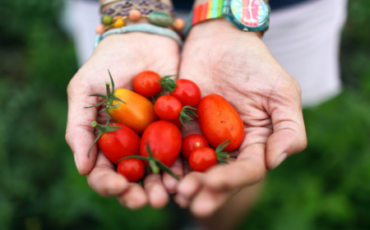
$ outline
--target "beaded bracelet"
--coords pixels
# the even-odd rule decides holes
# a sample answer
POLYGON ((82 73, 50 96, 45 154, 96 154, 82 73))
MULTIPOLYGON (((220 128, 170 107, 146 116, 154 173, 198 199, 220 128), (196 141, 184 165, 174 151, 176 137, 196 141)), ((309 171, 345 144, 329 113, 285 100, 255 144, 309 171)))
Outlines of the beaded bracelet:
POLYGON ((113 34, 119 34, 133 32, 141 32, 155 34, 165 36, 175 40, 180 46, 182 44, 180 36, 175 32, 172 30, 165 28, 159 27, 154 25, 146 24, 134 24, 136 25, 131 25, 129 26, 111 30, 103 34, 99 34, 96 39, 94 46, 94 50, 101 40, 102 40, 107 36, 113 34))
POLYGON ((125 0, 109 8, 103 12, 102 23, 104 23, 97 26, 96 31, 98 34, 102 34, 109 29, 114 28, 120 28, 125 26, 125 20, 128 19, 135 22, 142 18, 146 18, 153 24, 162 27, 167 27, 172 26, 175 30, 179 31, 183 29, 185 25, 184 21, 178 18, 174 19, 175 12, 173 8, 169 6, 162 3, 149 0, 125 0))

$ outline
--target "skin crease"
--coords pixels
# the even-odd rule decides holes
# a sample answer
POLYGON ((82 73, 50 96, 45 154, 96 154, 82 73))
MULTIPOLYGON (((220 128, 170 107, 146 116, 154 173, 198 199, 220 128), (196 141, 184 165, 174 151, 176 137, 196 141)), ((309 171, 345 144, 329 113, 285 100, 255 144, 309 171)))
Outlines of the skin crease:
POLYGON ((163 207, 168 201, 169 197, 162 183, 160 175, 148 175, 144 180, 144 189, 137 184, 130 183, 121 175, 116 173, 113 165, 95 145, 88 158, 87 153, 95 138, 94 131, 91 125, 92 121, 97 120, 101 125, 106 122, 105 113, 97 114, 98 108, 84 109, 84 107, 94 105, 102 100, 88 96, 94 93, 105 94, 105 82, 109 81, 108 68, 115 81, 116 88, 126 88, 132 90, 133 79, 136 75, 144 70, 155 70, 159 75, 177 74, 179 62, 179 45, 171 39, 163 36, 141 33, 130 33, 123 35, 110 35, 101 42, 95 50, 91 58, 83 65, 70 82, 67 89, 69 105, 66 135, 66 140, 74 154, 75 162, 80 174, 86 175, 89 186, 99 194, 103 196, 116 197, 122 205, 131 209, 139 209, 148 203, 155 208, 163 207))
MULTIPOLYGON (((183 58, 180 68, 180 78, 192 79, 201 89, 203 97, 209 94, 216 93, 226 98, 240 114, 245 127, 245 137, 239 150, 232 153, 236 160, 225 166, 216 166, 204 174, 189 172, 185 169, 186 177, 178 183, 175 199, 181 207, 189 206, 192 213, 198 217, 209 217, 226 204, 229 199, 231 203, 234 195, 241 191, 249 193, 248 188, 252 188, 263 180, 267 169, 271 170, 276 167, 284 160, 284 156, 300 152, 306 147, 307 142, 301 107, 301 94, 300 87, 296 80, 285 71, 275 59, 264 44, 258 33, 246 33, 237 29, 225 19, 217 19, 201 23, 194 27, 190 33, 183 51, 183 58)), ((193 132, 198 132, 195 126, 193 132)), ((244 205, 240 201, 238 205, 244 205)))

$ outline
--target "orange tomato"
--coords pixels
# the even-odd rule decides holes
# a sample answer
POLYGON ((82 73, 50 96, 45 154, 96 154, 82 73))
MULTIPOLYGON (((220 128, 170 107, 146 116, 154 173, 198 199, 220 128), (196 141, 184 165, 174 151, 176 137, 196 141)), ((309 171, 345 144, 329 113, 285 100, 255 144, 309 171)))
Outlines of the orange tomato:
POLYGON ((108 112, 113 119, 119 123, 126 125, 137 133, 142 134, 146 128, 152 123, 158 119, 155 113, 153 103, 146 98, 134 92, 127 89, 117 89, 114 93, 115 96, 125 102, 125 103, 115 100, 114 99, 112 104, 108 110, 108 112))
POLYGON ((227 100, 221 96, 216 94, 211 94, 201 99, 198 105, 197 111, 200 128, 204 136, 212 147, 216 148, 222 143, 227 140, 230 141, 228 145, 224 150, 227 151, 232 151, 237 149, 241 144, 244 138, 244 125, 242 120, 239 114, 227 100))

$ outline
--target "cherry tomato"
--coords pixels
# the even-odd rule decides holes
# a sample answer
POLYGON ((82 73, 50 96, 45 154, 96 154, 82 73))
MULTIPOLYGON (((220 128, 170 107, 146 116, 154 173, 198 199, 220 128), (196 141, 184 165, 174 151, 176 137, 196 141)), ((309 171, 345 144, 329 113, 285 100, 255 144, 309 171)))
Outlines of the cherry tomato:
POLYGON ((182 105, 180 101, 175 97, 170 95, 163 95, 158 98, 155 103, 154 108, 156 113, 160 119, 170 121, 179 118, 180 114, 182 110, 182 105))
MULTIPOLYGON (((178 156, 181 150, 181 144, 182 140, 181 133, 178 127, 169 121, 162 121, 157 121, 148 126, 148 128, 144 132, 140 144, 140 155, 145 157, 149 156, 147 150, 147 145, 148 143, 153 155, 153 156, 164 164, 169 167, 174 163, 178 156)), ((143 163, 148 164, 147 161, 143 163)))
POLYGON ((134 92, 127 89, 117 89, 114 93, 115 96, 125 102, 125 104, 117 100, 113 100, 113 102, 108 111, 112 118, 116 121, 129 127, 139 134, 142 134, 147 127, 152 123, 158 119, 155 113, 153 103, 146 98, 134 92))
POLYGON ((136 182, 138 181, 144 176, 145 172, 145 168, 144 164, 141 160, 137 159, 127 159, 120 161, 117 167, 117 172, 124 176, 129 182, 136 182))
POLYGON ((146 71, 139 73, 135 78, 133 84, 134 90, 139 94, 145 97, 151 97, 155 96, 160 92, 162 88, 159 82, 161 80, 161 76, 156 73, 152 71, 146 71))
POLYGON ((198 104, 201 99, 201 92, 198 86, 192 81, 185 79, 180 79, 176 81, 177 86, 174 91, 169 94, 179 99, 183 106, 189 106, 194 107, 198 104))
POLYGON ((244 125, 242 120, 239 114, 227 100, 221 96, 216 94, 212 94, 202 98, 199 104, 197 112, 200 128, 204 136, 208 141, 211 146, 215 148, 225 141, 230 140, 229 145, 225 149, 225 151, 232 151, 237 149, 241 144, 244 138, 244 125))
POLYGON ((203 147, 209 147, 209 145, 207 141, 202 135, 196 134, 191 134, 184 139, 182 145, 182 154, 185 158, 189 158, 189 156, 195 149, 203 147))
POLYGON ((182 126, 180 119, 181 118, 176 118, 176 119, 169 121, 172 122, 174 124, 179 128, 182 126))
POLYGON ((198 148, 191 152, 190 156, 189 157, 189 163, 191 167, 194 171, 203 172, 207 171, 208 169, 217 164, 218 160, 217 159, 216 151, 211 148, 207 147, 200 147, 202 148, 198 148))
POLYGON ((126 126, 118 123, 114 123, 109 125, 108 127, 117 126, 121 127, 121 129, 111 132, 104 133, 99 139, 98 142, 100 149, 102 150, 109 160, 116 164, 119 159, 129 156, 134 155, 138 155, 139 151, 140 141, 140 137, 133 130, 126 126))

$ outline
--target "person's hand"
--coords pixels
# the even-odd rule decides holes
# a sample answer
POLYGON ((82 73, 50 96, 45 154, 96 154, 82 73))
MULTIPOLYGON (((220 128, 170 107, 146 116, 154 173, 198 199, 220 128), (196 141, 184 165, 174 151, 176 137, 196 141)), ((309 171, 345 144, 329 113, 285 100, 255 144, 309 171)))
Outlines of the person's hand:
MULTIPOLYGON (((267 169, 272 170, 282 163, 287 156, 301 151, 306 147, 307 141, 301 107, 301 89, 296 80, 285 71, 274 58, 260 38, 259 33, 242 32, 224 18, 197 24, 191 31, 184 47, 183 58, 180 68, 180 78, 190 79, 199 85, 203 97, 214 93, 222 95, 231 103, 241 116, 245 126, 245 138, 239 149, 230 154, 236 158, 226 165, 219 165, 204 173, 191 172, 179 183, 175 200, 180 206, 185 207, 189 205, 193 214, 200 217, 209 216, 225 204, 226 201, 241 189, 258 183, 263 180, 267 169)), ((195 129, 191 132, 200 132, 195 129)), ((185 168, 185 174, 189 171, 185 168)))
POLYGON ((139 73, 145 70, 152 70, 163 76, 177 73, 179 62, 179 47, 177 43, 169 38, 162 36, 143 33, 130 33, 122 35, 110 35, 99 44, 92 56, 73 78, 68 87, 68 99, 69 103, 68 120, 66 134, 66 140, 73 152, 77 169, 81 175, 87 175, 88 183, 92 189, 102 196, 116 196, 121 204, 131 209, 137 209, 148 203, 155 208, 163 207, 168 201, 168 195, 161 181, 161 176, 152 174, 147 176, 144 180, 144 190, 139 184, 129 183, 122 175, 115 173, 115 167, 95 145, 89 156, 87 155, 90 147, 96 137, 91 122, 96 120, 103 125, 107 119, 104 113, 98 115, 99 108, 84 109, 84 107, 94 105, 102 101, 96 97, 88 96, 92 94, 106 94, 105 81, 109 81, 108 68, 115 81, 116 88, 126 88, 132 90, 133 78, 139 73))

